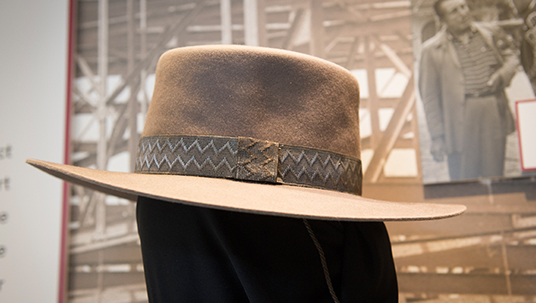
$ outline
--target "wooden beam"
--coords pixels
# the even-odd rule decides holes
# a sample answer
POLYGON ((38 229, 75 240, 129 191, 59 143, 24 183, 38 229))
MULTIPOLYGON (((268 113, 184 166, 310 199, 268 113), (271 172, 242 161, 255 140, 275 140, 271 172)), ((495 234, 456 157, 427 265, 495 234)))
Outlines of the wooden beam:
POLYGON ((244 0, 244 36, 246 45, 257 46, 262 46, 266 45, 266 20, 265 5, 264 0, 244 0))
POLYGON ((367 182, 377 182, 382 172, 388 156, 400 134, 400 132, 405 123, 405 119, 410 112, 415 103, 416 99, 413 84, 413 75, 408 82, 400 103, 396 108, 386 129, 383 133, 383 135, 378 145, 374 147, 374 154, 368 166, 364 177, 367 182))
POLYGON ((200 1, 196 3, 195 8, 182 18, 179 19, 173 23, 165 33, 161 35, 157 45, 140 61, 135 65, 132 71, 114 90, 106 100, 107 105, 113 103, 115 99, 129 84, 134 78, 139 77, 140 72, 148 66, 156 57, 160 55, 165 48, 166 43, 174 36, 178 33, 185 31, 187 27, 193 20, 200 13, 204 6, 204 1, 200 1))
POLYGON ((367 74, 368 90, 369 94, 368 101, 368 109, 370 114, 371 120, 371 125, 372 133, 370 141, 372 148, 376 148, 377 143, 376 136, 380 136, 378 135, 381 134, 379 123, 378 108, 379 108, 377 102, 379 98, 377 92, 376 77, 375 72, 377 67, 375 58, 374 53, 374 47, 369 36, 363 36, 364 48, 364 54, 367 74))
POLYGON ((371 35, 376 43, 378 43, 378 44, 380 48, 387 57, 394 65, 399 72, 403 74, 407 77, 410 77, 412 72, 411 70, 398 55, 395 51, 386 44, 381 42, 376 35, 371 35))
POLYGON ((221 44, 232 44, 232 19, 231 4, 231 0, 220 0, 220 7, 221 29, 221 44))
POLYGON ((311 23, 310 27, 311 31, 310 38, 310 54, 320 58, 324 58, 324 51, 325 47, 324 42, 324 24, 323 26, 324 18, 323 5, 323 0, 310 0, 311 18, 311 23))
POLYGON ((351 70, 353 67, 354 60, 356 51, 359 44, 359 37, 354 37, 354 38, 349 51, 347 60, 346 65, 345 65, 348 70, 351 70))
POLYGON ((286 49, 290 50, 293 42, 296 36, 297 30, 298 29, 300 24, 303 22, 304 10, 303 8, 298 8, 295 12, 294 18, 292 21, 290 29, 287 31, 287 35, 286 35, 281 47, 282 49, 286 49))

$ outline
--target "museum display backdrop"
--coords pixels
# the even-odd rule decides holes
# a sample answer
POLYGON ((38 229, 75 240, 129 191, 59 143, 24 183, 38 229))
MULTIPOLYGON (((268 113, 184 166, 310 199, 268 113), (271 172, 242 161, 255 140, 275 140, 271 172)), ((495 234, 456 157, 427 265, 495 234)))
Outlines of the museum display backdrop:
MULTIPOLYGON (((401 302, 533 302, 536 298, 536 203, 536 180, 522 176, 517 149, 509 149, 507 161, 511 162, 513 178, 493 180, 441 183, 448 180, 445 163, 427 169, 423 163, 432 161, 429 149, 423 147, 422 104, 416 86, 415 62, 419 59, 421 36, 412 34, 417 25, 411 21, 421 14, 423 20, 433 21, 432 1, 352 0, 343 1, 289 0, 192 1, 188 0, 99 0, 77 2, 77 46, 75 52, 76 73, 73 77, 73 121, 71 129, 72 165, 119 171, 132 171, 138 140, 152 93, 156 61, 163 52, 174 47, 210 44, 246 44, 294 50, 327 59, 348 69, 356 76, 361 86, 360 121, 364 175, 364 196, 388 200, 437 202, 469 205, 468 212, 458 218, 433 222, 388 223, 399 280, 401 302), (423 182, 435 184, 423 186, 423 182)), ((135 203, 102 195, 78 186, 71 186, 68 298, 70 302, 147 302, 140 249, 135 220, 135 203)), ((516 77, 523 77, 520 67, 516 77)), ((526 92, 525 88, 513 92, 526 92)))
POLYGON ((0 48, 0 214, 0 302, 63 302, 65 259, 63 229, 65 211, 63 201, 64 183, 36 173, 24 162, 26 158, 35 157, 63 163, 66 145, 68 48, 69 0, 38 1, 22 0, 8 0, 0 3, 0 36, 2 40, 0 48))

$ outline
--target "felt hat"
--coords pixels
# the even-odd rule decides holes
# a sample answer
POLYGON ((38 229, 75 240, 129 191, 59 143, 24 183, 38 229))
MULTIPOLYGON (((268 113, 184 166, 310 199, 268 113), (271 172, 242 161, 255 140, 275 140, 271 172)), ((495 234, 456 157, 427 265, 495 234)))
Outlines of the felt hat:
POLYGON ((375 200, 361 197, 362 171, 360 156, 359 115, 359 86, 354 76, 342 67, 319 58, 283 50, 242 46, 200 46, 174 49, 162 54, 157 66, 155 87, 138 149, 135 173, 127 173, 105 171, 28 159, 29 164, 61 179, 106 193, 131 200, 144 196, 166 201, 234 211, 307 218, 335 220, 370 221, 438 219, 457 215, 465 211, 465 206, 429 203, 406 203, 375 200))

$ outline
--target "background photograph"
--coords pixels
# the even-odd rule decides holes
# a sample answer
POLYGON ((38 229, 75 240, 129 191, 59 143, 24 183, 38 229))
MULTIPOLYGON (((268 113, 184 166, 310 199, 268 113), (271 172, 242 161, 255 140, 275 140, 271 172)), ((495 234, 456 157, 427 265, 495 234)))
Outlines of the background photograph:
MULTIPOLYGON (((133 171, 137 145, 153 90, 155 65, 160 55, 167 50, 177 47, 210 44, 240 44, 287 49, 313 55, 333 62, 351 71, 360 82, 361 98, 359 110, 365 197, 397 201, 425 201, 468 205, 468 212, 459 218, 429 222, 387 223, 399 280, 400 302, 536 302, 536 179, 526 176, 522 179, 427 186, 422 184, 449 181, 445 163, 435 163, 427 147, 422 104, 419 97, 415 64, 423 42, 422 32, 429 38, 436 33, 432 1, 374 0, 223 0, 217 1, 163 0, 77 0, 76 5, 76 44, 73 56, 71 146, 71 163, 80 166, 117 171, 133 171)), ((135 219, 135 203, 114 197, 106 196, 78 186, 70 186, 70 197, 68 302, 147 302, 142 262, 135 219)), ((511 100, 533 96, 528 78, 519 67, 512 83, 521 83, 511 100)), ((519 167, 512 164, 511 175, 522 176, 519 167)))
POLYGON ((455 10, 441 17, 434 9, 435 0, 412 0, 412 33, 419 92, 417 106, 420 139, 423 182, 428 183, 509 177, 516 177, 532 174, 528 170, 524 172, 521 164, 519 137, 515 125, 515 102, 533 99, 536 86, 536 67, 533 60, 536 43, 536 12, 535 2, 528 0, 505 0, 495 1, 485 0, 445 1, 445 8, 438 11, 455 10), (465 30, 469 30, 476 39, 483 39, 471 49, 456 43, 465 30), (471 105, 479 101, 494 105, 472 109, 471 105), (456 29, 449 29, 449 21, 452 28, 461 25, 460 33, 450 34, 456 29), (496 75, 502 82, 496 86, 491 85, 496 75), (485 108, 496 111, 491 113, 486 112, 485 108))

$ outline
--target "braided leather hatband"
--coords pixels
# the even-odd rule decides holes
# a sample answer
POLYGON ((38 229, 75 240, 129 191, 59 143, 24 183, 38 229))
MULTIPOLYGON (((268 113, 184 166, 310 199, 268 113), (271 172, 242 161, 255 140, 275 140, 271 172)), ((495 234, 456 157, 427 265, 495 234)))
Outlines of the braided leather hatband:
POLYGON ((141 138, 138 148, 135 172, 147 174, 171 174, 226 178, 239 180, 302 185, 346 192, 361 195, 362 171, 360 160, 339 154, 322 150, 285 145, 273 142, 241 137, 191 136, 152 136, 141 138))

